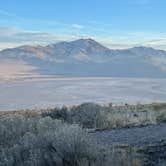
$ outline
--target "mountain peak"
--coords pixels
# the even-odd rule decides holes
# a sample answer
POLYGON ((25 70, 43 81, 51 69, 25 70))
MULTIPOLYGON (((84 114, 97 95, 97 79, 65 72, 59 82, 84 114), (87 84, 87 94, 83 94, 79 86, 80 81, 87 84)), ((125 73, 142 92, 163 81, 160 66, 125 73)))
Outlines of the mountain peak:
POLYGON ((109 50, 109 49, 105 47, 96 41, 90 38, 84 39, 85 38, 80 38, 82 39, 78 39, 73 41, 67 41, 69 42, 64 41, 54 44, 49 45, 46 47, 54 48, 73 49, 82 49, 80 50, 84 49, 86 50, 87 49, 93 49, 97 48, 95 49, 109 50))
POLYGON ((73 45, 78 44, 96 44, 101 45, 101 44, 90 38, 84 38, 86 39, 82 38, 80 39, 79 39, 71 41, 63 41, 53 44, 48 45, 47 47, 53 47, 57 46, 61 45, 59 46, 66 45, 71 45, 75 44, 73 45))
POLYGON ((98 43, 96 41, 90 38, 82 38, 74 41, 77 42, 93 42, 98 43))
POLYGON ((90 38, 83 38, 76 40, 70 42, 72 43, 82 43, 93 44, 97 44, 101 45, 101 44, 94 40, 90 38))
POLYGON ((71 44, 77 47, 84 48, 85 49, 89 49, 87 48, 92 49, 96 49, 99 50, 97 49, 106 50, 110 50, 98 42, 90 38, 85 39, 83 38, 81 39, 80 39, 70 42, 71 44))

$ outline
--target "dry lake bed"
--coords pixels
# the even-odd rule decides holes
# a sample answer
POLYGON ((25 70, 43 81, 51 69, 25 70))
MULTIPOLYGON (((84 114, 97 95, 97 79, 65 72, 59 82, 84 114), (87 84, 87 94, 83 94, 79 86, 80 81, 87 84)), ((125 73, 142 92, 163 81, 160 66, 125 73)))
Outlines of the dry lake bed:
POLYGON ((130 78, 57 78, 51 79, 36 79, 20 81, 0 81, 0 110, 4 111, 20 109, 44 108, 58 106, 66 105, 70 106, 75 104, 79 104, 85 102, 95 102, 103 104, 104 103, 109 103, 111 102, 116 104, 129 103, 141 103, 162 102, 166 102, 166 79, 162 79, 130 78))

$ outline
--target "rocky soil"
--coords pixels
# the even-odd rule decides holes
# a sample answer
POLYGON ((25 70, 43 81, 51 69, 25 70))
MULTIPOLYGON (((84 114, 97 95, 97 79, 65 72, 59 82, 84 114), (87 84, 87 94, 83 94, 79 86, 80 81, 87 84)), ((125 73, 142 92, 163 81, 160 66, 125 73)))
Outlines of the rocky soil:
POLYGON ((120 147, 121 145, 121 149, 131 148, 136 149, 137 153, 141 156, 141 160, 143 161, 143 165, 146 166, 165 166, 166 164, 166 123, 162 123, 160 124, 152 125, 141 127, 124 128, 120 129, 115 129, 108 131, 109 130, 92 132, 91 134, 100 145, 102 145, 107 148, 110 146, 116 146, 120 147))

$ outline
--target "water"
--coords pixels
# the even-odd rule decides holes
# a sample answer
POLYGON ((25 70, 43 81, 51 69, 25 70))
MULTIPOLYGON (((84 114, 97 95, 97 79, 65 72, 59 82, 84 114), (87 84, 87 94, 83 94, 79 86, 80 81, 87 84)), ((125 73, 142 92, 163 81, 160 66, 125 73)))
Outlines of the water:
POLYGON ((110 103, 110 102, 118 104, 125 103, 137 103, 166 102, 166 79, 146 79, 124 78, 92 78, 69 78, 67 79, 56 79, 44 80, 44 79, 24 81, 10 81, 6 82, 2 81, 0 83, 0 110, 4 111, 11 110, 33 108, 44 108, 58 106, 79 104, 85 102, 110 103))

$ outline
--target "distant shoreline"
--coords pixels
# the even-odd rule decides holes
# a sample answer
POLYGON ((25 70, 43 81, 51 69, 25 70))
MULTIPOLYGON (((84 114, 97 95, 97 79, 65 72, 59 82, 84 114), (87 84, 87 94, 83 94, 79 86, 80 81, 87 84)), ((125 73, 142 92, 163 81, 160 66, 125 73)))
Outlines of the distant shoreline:
POLYGON ((32 77, 23 77, 7 78, 0 78, 0 82, 24 82, 41 81, 68 81, 72 80, 70 81, 77 80, 75 81, 84 80, 103 80, 120 79, 129 79, 133 80, 131 79, 140 80, 159 80, 163 79, 162 80, 166 79, 166 78, 156 78, 140 77, 141 78, 137 77, 113 77, 109 76, 111 77, 103 76, 104 77, 100 76, 85 76, 85 77, 83 76, 79 77, 81 76, 76 77, 78 76, 44 76, 40 75, 42 76, 32 77))

